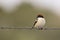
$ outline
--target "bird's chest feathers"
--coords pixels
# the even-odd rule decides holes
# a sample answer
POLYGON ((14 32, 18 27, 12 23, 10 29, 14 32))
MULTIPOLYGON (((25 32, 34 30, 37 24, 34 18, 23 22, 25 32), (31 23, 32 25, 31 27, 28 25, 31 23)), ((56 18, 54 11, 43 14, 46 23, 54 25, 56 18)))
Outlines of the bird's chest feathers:
POLYGON ((37 22, 38 24, 39 22, 39 24, 44 22, 44 19, 43 18, 39 18, 37 22))
POLYGON ((37 24, 41 25, 40 24, 44 22, 42 21, 44 20, 40 19, 37 21, 37 24))
POLYGON ((37 21, 37 22, 35 26, 35 27, 38 26, 43 26, 45 24, 45 20, 43 18, 39 18, 37 21))

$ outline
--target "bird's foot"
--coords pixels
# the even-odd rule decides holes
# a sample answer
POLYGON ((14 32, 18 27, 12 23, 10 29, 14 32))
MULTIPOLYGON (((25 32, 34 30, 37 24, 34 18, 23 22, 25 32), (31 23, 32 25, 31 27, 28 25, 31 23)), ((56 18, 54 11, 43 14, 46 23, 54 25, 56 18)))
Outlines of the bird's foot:
POLYGON ((38 28, 39 30, 43 30, 43 28, 38 28))

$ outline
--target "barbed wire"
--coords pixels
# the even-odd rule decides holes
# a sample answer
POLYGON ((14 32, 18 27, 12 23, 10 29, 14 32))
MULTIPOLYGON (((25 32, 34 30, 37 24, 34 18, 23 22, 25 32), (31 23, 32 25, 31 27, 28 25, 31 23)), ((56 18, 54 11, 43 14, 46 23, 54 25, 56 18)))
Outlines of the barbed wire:
MULTIPOLYGON (((41 30, 37 28, 27 27, 0 27, 0 29, 23 29, 21 30, 26 29, 31 30, 35 29, 36 30, 41 30)), ((60 28, 46 28, 48 27, 41 29, 43 30, 60 30, 60 28)))

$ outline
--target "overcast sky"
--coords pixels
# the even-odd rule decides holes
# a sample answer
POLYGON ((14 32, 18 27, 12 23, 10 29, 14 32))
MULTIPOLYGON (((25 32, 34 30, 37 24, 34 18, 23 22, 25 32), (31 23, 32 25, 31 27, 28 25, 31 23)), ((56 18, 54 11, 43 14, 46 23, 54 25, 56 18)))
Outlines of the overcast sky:
POLYGON ((23 0, 0 0, 0 7, 2 7, 4 11, 8 11, 7 12, 11 11, 17 6, 21 5, 22 1, 23 0))
POLYGON ((20 5, 24 2, 29 3, 33 6, 37 8, 43 7, 44 8, 48 9, 52 11, 60 16, 60 0, 0 0, 0 6, 4 8, 3 9, 6 11, 10 11, 13 10, 16 6, 20 5))
POLYGON ((42 7, 43 8, 48 9, 52 11, 59 16, 60 16, 60 0, 32 0, 28 1, 35 7, 38 8, 42 7))

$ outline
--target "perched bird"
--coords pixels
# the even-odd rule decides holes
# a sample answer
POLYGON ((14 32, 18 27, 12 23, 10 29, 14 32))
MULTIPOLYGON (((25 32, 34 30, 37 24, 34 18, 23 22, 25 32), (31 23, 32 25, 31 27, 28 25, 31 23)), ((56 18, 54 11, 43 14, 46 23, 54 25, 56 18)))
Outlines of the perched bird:
POLYGON ((44 19, 43 15, 39 14, 39 16, 38 14, 34 24, 32 28, 36 28, 40 30, 42 30, 44 25, 45 25, 45 17, 44 19))

